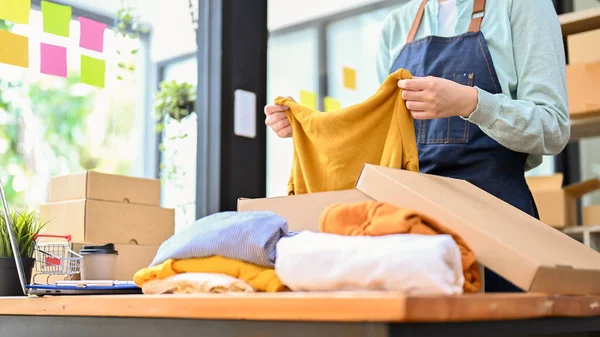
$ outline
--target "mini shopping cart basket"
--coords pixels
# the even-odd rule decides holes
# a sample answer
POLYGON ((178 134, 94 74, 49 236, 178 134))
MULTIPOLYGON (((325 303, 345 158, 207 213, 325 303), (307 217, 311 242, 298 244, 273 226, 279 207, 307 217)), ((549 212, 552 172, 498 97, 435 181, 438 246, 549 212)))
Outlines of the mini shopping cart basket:
POLYGON ((48 275, 48 279, 52 275, 62 275, 66 278, 71 278, 72 276, 80 273, 82 256, 74 252, 71 248, 71 235, 64 236, 56 235, 39 234, 35 236, 35 242, 36 277, 39 274, 48 275), (51 238, 60 238, 65 240, 65 242, 39 242, 42 237, 51 238))

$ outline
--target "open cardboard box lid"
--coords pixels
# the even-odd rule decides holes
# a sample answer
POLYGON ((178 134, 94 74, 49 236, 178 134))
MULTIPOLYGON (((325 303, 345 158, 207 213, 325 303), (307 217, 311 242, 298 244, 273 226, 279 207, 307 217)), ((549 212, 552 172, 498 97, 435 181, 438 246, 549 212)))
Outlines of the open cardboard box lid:
POLYGON ((333 204, 374 200, 387 202, 396 206, 414 209, 436 219, 466 240, 475 253, 479 262, 526 291, 571 295, 600 294, 600 253, 597 252, 488 193, 465 181, 367 164, 362 171, 353 190, 261 199, 241 199, 238 203, 238 211, 249 211, 270 210, 287 219, 291 230, 318 230, 318 220, 324 209, 333 204))

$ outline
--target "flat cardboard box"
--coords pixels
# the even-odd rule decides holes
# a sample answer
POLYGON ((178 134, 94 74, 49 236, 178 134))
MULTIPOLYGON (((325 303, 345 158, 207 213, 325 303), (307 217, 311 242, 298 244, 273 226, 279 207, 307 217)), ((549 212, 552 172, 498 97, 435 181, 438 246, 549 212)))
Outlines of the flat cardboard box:
MULTIPOLYGON (((117 266, 116 279, 122 281, 129 281, 133 280, 133 275, 138 271, 149 266, 158 251, 159 245, 143 245, 121 244, 115 244, 115 248, 118 252, 117 261, 117 266)), ((73 249, 75 252, 79 252, 83 245, 101 245, 105 243, 91 243, 73 242, 73 249)))
POLYGON ((291 230, 318 230, 318 222, 323 209, 336 203, 372 200, 384 201, 399 207, 405 207, 427 214, 454 231, 466 240, 475 253, 480 263, 493 270, 525 291, 558 294, 600 294, 600 254, 562 233, 465 181, 370 165, 365 165, 359 177, 354 190, 273 198, 238 200, 238 211, 272 211, 286 218, 291 230))
POLYGON ((600 226, 600 205, 590 205, 592 206, 583 207, 582 212, 582 225, 587 226, 600 226))
POLYGON ((596 179, 589 180, 563 187, 563 176, 561 173, 547 176, 535 176, 527 177, 527 182, 531 190, 539 212, 541 221, 555 228, 563 228, 578 225, 577 218, 577 200, 586 194, 600 189, 600 180, 596 179))
POLYGON ((175 217, 174 210, 152 206, 83 199, 82 200, 55 202, 40 205, 40 217, 43 222, 48 222, 45 232, 49 234, 62 235, 71 235, 73 241, 127 244, 159 245, 174 234, 175 217))
POLYGON ((156 206, 160 206, 160 181, 156 179, 150 179, 130 177, 126 176, 100 173, 93 171, 86 171, 86 172, 53 177, 50 179, 49 188, 49 202, 54 202, 85 199, 89 199, 106 201, 125 202, 133 204, 143 204, 156 206))
POLYGON ((570 64, 566 66, 567 85, 569 111, 572 118, 581 118, 598 115, 600 114, 600 101, 598 98, 598 92, 600 89, 600 61, 595 63, 575 64, 570 64))
POLYGON ((578 64, 595 62, 600 61, 600 29, 596 29, 576 34, 572 34, 567 36, 567 45, 569 60, 569 64, 578 64))

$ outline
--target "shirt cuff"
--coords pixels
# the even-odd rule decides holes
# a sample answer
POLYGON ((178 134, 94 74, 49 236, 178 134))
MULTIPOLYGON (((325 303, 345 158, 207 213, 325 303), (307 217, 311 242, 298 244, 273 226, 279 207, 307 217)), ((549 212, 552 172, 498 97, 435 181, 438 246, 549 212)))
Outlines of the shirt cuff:
POLYGON ((478 92, 478 100, 476 108, 471 114, 468 118, 462 118, 477 125, 483 128, 487 128, 491 127, 498 118, 500 109, 500 105, 495 96, 482 89, 475 87, 478 92))

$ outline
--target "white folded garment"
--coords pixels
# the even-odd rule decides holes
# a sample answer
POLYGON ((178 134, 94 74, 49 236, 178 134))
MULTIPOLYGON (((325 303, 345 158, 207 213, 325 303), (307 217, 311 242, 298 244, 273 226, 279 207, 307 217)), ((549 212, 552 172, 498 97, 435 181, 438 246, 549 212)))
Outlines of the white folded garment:
POLYGON ((157 279, 146 282, 142 285, 142 292, 145 294, 165 294, 169 293, 176 294, 220 293, 237 292, 255 292, 254 288, 244 281, 228 275, 223 274, 203 273, 183 273, 175 275, 162 279, 157 279))
POLYGON ((373 237, 369 236, 346 236, 305 231, 293 237, 281 239, 276 246, 277 252, 275 270, 281 281, 293 291, 375 290, 399 291, 411 295, 445 295, 462 294, 464 279, 460 249, 450 235, 429 235, 399 234, 373 237))

